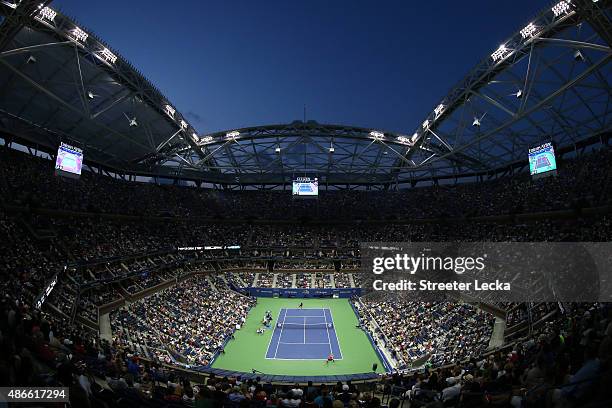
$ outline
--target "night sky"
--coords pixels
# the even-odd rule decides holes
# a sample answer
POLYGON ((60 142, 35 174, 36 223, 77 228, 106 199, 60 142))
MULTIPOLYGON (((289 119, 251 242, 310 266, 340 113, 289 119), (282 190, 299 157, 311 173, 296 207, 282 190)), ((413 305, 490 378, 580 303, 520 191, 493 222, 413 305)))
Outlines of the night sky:
POLYGON ((345 124, 411 134, 454 85, 477 63, 488 55, 550 3, 538 0, 408 1, 315 0, 291 1, 228 1, 214 2, 183 0, 165 1, 109 0, 105 1, 55 0, 50 5, 72 17, 109 44, 148 77, 190 121, 199 133, 269 124, 285 123, 302 118, 305 104, 307 118, 323 123, 345 124))

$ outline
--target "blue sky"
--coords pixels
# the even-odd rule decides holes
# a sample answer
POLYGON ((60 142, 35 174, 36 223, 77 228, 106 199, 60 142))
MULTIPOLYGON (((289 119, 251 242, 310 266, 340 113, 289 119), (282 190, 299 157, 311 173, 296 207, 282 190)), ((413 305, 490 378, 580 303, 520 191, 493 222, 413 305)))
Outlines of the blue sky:
POLYGON ((410 133, 421 123, 425 116, 476 63, 489 54, 549 3, 537 0, 411 1, 314 0, 304 1, 223 1, 217 2, 181 0, 171 2, 110 0, 104 1, 57 0, 50 5, 75 18, 130 61, 168 97, 200 133, 250 126, 291 122, 302 117, 305 104, 308 118, 324 123, 343 124, 410 133))

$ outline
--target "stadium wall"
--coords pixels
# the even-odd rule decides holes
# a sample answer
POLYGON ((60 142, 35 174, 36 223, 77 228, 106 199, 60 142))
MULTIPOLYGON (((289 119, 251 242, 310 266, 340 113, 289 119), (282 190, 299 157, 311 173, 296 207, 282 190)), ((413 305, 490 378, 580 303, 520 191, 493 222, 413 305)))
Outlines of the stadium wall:
POLYGON ((297 298, 327 298, 331 297, 346 298, 350 298, 354 296, 360 296, 362 289, 360 288, 325 289, 310 289, 288 288, 255 288, 252 287, 243 289, 251 296, 260 297, 274 297, 297 298))

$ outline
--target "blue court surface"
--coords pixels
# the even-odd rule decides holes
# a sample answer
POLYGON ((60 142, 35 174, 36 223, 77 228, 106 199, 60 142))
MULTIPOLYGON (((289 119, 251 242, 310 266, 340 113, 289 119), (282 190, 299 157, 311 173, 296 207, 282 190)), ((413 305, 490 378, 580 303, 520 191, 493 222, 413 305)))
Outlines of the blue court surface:
POLYGON ((317 308, 309 309, 288 309, 282 308, 276 321, 275 328, 270 341, 266 355, 266 359, 292 360, 310 360, 314 359, 325 360, 331 352, 336 360, 341 360, 342 356, 330 309, 317 308))
POLYGON ((313 191, 313 187, 307 184, 301 184, 299 188, 299 191, 303 193, 312 193, 313 191))

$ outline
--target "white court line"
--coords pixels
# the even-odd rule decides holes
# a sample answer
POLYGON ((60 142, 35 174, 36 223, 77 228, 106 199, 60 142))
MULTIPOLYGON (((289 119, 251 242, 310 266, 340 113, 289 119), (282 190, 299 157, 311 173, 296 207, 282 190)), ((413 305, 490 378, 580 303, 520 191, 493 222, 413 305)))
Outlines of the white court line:
POLYGON ((331 320, 336 338, 336 344, 338 345, 338 349, 341 356, 343 355, 341 348, 340 341, 338 335, 338 331, 335 330, 336 327, 334 321, 332 313, 330 309, 328 308, 324 310, 328 310, 331 320))
MULTIPOLYGON (((274 334, 275 330, 276 332, 276 327, 277 325, 273 323, 274 324, 274 328, 271 334, 267 349, 266 350, 266 356, 268 351, 270 349, 270 345, 272 341, 274 334)), ((280 314, 279 312, 279 316, 280 318, 280 314)), ((279 339, 280 341, 280 338, 279 339)))
MULTIPOLYGON (((325 320, 325 324, 328 341, 329 348, 330 350, 330 354, 333 354, 330 337, 326 313, 325 312, 323 313, 325 320)), ((330 318, 331 316, 331 311, 330 313, 330 318)))
MULTIPOLYGON (((319 360, 317 361, 325 360, 325 358, 270 358, 266 357, 265 359, 270 360, 282 360, 295 361, 314 360, 319 360)), ((334 358, 334 360, 343 360, 343 358, 334 358)))
POLYGON ((306 344, 306 317, 303 317, 303 344, 306 344))
POLYGON ((274 356, 274 359, 276 359, 276 357, 278 350, 279 345, 282 338, 282 333, 286 316, 286 309, 281 309, 284 310, 285 310, 285 315, 283 316, 283 320, 280 331, 274 356))
MULTIPOLYGON (((270 360, 304 361, 305 360, 321 360, 321 358, 279 358, 277 357, 278 348, 281 343, 291 345, 302 344, 306 345, 310 344, 315 345, 328 345, 330 349, 330 353, 333 353, 329 331, 327 317, 325 310, 328 311, 333 324, 333 316, 329 308, 311 308, 311 310, 318 310, 323 312, 323 315, 312 316, 308 315, 304 316, 288 316, 287 313, 290 309, 282 308, 285 312, 281 326, 281 328, 274 357, 265 357, 265 359, 270 360), (328 343, 305 343, 301 343, 283 342, 281 341, 283 328, 287 317, 291 317, 295 318, 300 317, 306 318, 307 317, 324 317, 326 330, 328 339, 328 343)), ((339 340, 336 333, 336 341, 338 345, 340 355, 342 356, 339 340)), ((343 360, 343 357, 337 358, 334 356, 334 360, 343 360)), ((306 327, 306 323, 304 321, 304 331, 306 327)), ((270 341, 271 342, 273 336, 271 336, 270 341)))

